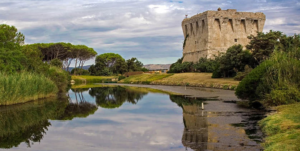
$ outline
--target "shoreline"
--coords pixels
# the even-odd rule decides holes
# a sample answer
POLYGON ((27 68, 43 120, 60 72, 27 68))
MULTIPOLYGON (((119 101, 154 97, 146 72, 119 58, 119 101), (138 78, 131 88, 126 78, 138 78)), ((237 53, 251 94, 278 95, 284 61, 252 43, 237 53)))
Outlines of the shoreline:
POLYGON ((241 101, 241 99, 239 99, 235 96, 234 91, 230 90, 217 89, 213 88, 192 87, 190 86, 175 86, 157 85, 153 85, 137 84, 133 84, 113 83, 94 83, 97 85, 114 85, 125 86, 144 87, 149 88, 158 89, 162 90, 176 93, 184 95, 188 95, 191 97, 213 98, 216 98, 220 100, 221 101, 241 101))

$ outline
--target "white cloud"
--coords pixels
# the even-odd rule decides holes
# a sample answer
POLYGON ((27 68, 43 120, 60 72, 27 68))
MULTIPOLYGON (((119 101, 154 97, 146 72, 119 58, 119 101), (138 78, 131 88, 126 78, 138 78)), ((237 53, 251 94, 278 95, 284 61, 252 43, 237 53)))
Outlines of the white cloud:
POLYGON ((266 21, 266 25, 278 25, 286 23, 285 18, 275 18, 273 19, 267 19, 266 21))
POLYGON ((2 0, 0 3, 0 23, 4 23, 16 26, 19 30, 25 34, 26 39, 26 43, 49 42, 57 42, 61 41, 70 42, 76 44, 84 44, 93 48, 100 54, 106 52, 118 52, 127 59, 133 56, 142 59, 152 58, 153 62, 146 60, 150 63, 165 62, 172 63, 182 56, 182 46, 183 36, 181 27, 181 23, 186 13, 190 16, 209 10, 216 10, 219 6, 223 9, 237 9, 239 11, 262 12, 266 14, 267 18, 265 29, 279 30, 290 34, 299 31, 299 26, 298 11, 299 2, 293 1, 286 1, 282 2, 274 1, 258 0, 254 1, 250 0, 245 1, 235 0, 194 0, 172 1, 150 0, 90 0, 82 1, 78 0, 62 1, 56 1, 52 0, 46 1, 36 1, 26 0, 20 1, 2 0), (158 58, 157 54, 160 54, 158 58))

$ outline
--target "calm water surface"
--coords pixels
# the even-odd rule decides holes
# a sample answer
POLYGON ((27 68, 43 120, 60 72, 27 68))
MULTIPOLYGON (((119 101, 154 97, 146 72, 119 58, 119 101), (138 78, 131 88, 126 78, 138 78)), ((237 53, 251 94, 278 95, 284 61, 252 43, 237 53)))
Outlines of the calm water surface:
POLYGON ((73 89, 69 91, 69 97, 61 100, 46 100, 5 107, 0 107, 0 150, 8 149, 10 150, 53 151, 93 151, 97 150, 110 151, 152 151, 159 150, 166 151, 170 150, 178 151, 193 150, 197 151, 214 150, 219 151, 230 150, 261 150, 257 142, 261 141, 261 133, 257 128, 256 121, 262 117, 256 111, 241 109, 237 111, 219 110, 228 106, 235 106, 235 104, 227 103, 220 101, 165 94, 161 92, 144 88, 115 86, 117 87, 104 87, 80 89, 73 89), (204 101, 205 110, 200 107, 204 101))

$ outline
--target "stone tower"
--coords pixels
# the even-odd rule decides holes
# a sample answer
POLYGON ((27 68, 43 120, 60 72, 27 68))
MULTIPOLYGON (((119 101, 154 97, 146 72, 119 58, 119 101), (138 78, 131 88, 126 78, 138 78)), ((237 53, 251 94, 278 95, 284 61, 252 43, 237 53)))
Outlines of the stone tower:
POLYGON ((243 46, 247 45, 249 42, 248 36, 257 34, 257 32, 262 32, 265 22, 266 18, 264 14, 262 13, 242 12, 238 12, 234 9, 222 10, 219 7, 218 11, 207 11, 200 14, 195 15, 190 18, 185 18, 182 22, 182 28, 185 39, 184 41, 183 54, 183 62, 198 62, 199 59, 203 57, 212 58, 217 55, 221 52, 225 52, 230 47, 236 44, 240 44, 243 46))

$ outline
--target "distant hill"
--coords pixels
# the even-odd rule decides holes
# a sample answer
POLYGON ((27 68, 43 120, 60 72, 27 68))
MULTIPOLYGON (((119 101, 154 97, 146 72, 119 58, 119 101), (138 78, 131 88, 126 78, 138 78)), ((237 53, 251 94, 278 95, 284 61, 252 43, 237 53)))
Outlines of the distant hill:
POLYGON ((172 64, 148 64, 143 66, 145 67, 145 68, 149 70, 153 70, 164 69, 169 69, 171 65, 172 64))

